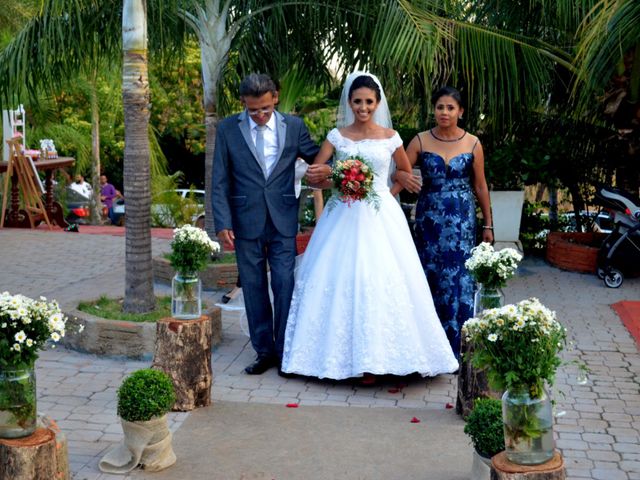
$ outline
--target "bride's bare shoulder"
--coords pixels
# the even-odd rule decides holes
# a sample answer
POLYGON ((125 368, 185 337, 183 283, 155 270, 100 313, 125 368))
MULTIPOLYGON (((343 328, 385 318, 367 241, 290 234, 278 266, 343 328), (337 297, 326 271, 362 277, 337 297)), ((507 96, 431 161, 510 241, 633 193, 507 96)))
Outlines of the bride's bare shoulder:
POLYGON ((395 136, 397 133, 394 129, 390 128, 383 128, 383 133, 384 138, 389 139, 395 136))

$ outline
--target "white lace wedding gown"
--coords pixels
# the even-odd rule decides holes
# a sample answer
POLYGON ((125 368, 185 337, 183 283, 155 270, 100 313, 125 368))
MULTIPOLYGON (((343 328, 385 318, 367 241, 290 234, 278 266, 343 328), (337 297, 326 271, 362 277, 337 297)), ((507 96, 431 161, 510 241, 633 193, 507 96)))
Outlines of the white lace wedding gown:
POLYGON ((364 201, 349 205, 339 202, 323 211, 296 274, 296 281, 286 330, 282 368, 285 372, 321 378, 342 379, 360 376, 364 373, 406 375, 415 372, 428 376, 456 371, 458 365, 435 310, 428 284, 401 208, 390 192, 387 183, 392 153, 403 143, 398 134, 388 139, 349 140, 334 128, 326 138, 334 145, 337 158, 359 155, 371 163, 375 172, 374 187, 380 197, 379 210, 364 201))

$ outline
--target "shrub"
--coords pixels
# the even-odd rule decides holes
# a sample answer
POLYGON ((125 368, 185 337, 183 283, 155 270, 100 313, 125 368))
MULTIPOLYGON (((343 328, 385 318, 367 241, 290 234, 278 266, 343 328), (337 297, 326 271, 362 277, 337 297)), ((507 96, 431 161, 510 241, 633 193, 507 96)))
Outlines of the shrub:
POLYGON ((485 399, 477 399, 474 403, 474 408, 468 416, 466 420, 464 431, 470 437, 476 451, 480 454, 486 457, 491 457, 503 450, 504 450, 504 436, 501 401, 493 398, 487 398, 485 399))
POLYGON ((120 417, 127 421, 147 421, 154 417, 162 416, 171 409, 176 399, 173 384, 170 378, 163 372, 151 369, 142 369, 133 373, 124 380, 118 391, 118 403, 117 412, 120 417))

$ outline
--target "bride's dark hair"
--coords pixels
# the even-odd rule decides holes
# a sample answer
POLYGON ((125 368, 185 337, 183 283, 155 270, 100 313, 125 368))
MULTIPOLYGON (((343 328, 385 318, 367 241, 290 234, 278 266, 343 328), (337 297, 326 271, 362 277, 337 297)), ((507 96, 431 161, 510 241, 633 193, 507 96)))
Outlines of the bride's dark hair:
POLYGON ((381 96, 380 88, 376 82, 371 76, 366 75, 362 75, 355 78, 352 83, 349 89, 349 100, 351 99, 353 91, 354 91, 360 88, 367 88, 372 90, 375 92, 377 101, 380 102, 381 96))

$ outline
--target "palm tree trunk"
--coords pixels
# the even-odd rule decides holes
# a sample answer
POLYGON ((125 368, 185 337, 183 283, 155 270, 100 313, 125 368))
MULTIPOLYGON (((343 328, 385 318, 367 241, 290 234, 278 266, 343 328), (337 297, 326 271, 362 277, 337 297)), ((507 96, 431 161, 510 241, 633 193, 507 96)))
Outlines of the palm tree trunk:
POLYGON ((100 123, 100 115, 97 97, 97 68, 95 68, 91 80, 91 117, 92 153, 91 185, 93 189, 93 193, 90 204, 91 208, 90 216, 92 225, 96 225, 101 223, 101 213, 100 186, 99 179, 101 166, 100 161, 100 133, 99 129, 100 123))
MULTIPOLYGON (((216 113, 205 112, 206 139, 205 160, 205 230, 211 239, 215 238, 215 229, 211 199, 212 189, 213 159, 217 129, 219 119, 216 113)), ((222 242, 220 244, 222 249, 222 242)))
POLYGON ((221 9, 220 0, 207 1, 206 7, 196 8, 194 13, 183 11, 182 16, 198 37, 201 53, 201 63, 203 86, 203 99, 205 116, 206 136, 205 165, 205 230, 211 238, 215 238, 215 228, 211 200, 211 190, 213 170, 213 159, 217 128, 219 121, 217 110, 217 96, 218 88, 224 67, 227 63, 231 42, 238 30, 237 26, 226 27, 230 3, 226 2, 221 9))
POLYGON ((146 0, 124 0, 123 15, 123 43, 124 55, 122 88, 123 92, 125 135, 124 166, 124 187, 126 198, 126 204, 125 295, 123 308, 124 312, 139 313, 151 311, 156 306, 153 288, 150 221, 150 153, 148 131, 150 94, 149 90, 147 56, 146 0))
POLYGON ((201 41, 202 72, 203 80, 206 135, 205 166, 205 230, 211 238, 215 238, 215 228, 211 200, 212 190, 213 160, 217 128, 219 121, 217 110, 217 93, 223 67, 226 63, 231 40, 228 36, 222 40, 204 36, 201 32, 200 38, 207 38, 208 42, 201 41), (217 39, 217 49, 206 48, 203 43, 210 43, 217 39))

